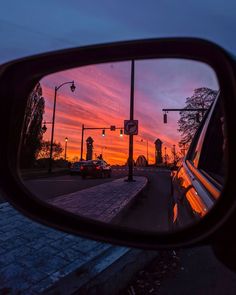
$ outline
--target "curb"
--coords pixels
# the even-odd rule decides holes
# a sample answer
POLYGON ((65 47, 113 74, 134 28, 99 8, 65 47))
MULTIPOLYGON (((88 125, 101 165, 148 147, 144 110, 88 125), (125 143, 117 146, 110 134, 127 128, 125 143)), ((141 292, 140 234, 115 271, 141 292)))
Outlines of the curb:
POLYGON ((76 270, 76 271, 63 278, 53 286, 41 293, 47 295, 52 295, 56 294, 61 295, 70 295, 74 294, 89 295, 103 294, 110 295, 115 295, 125 288, 136 272, 143 268, 155 258, 159 255, 157 251, 148 251, 114 246, 109 249, 99 257, 95 259, 85 266, 76 270))
POLYGON ((111 219, 110 223, 115 224, 119 224, 119 220, 123 218, 122 217, 126 214, 127 210, 129 210, 132 205, 136 202, 138 198, 140 198, 143 192, 146 188, 148 184, 148 179, 146 176, 146 181, 145 185, 141 188, 131 200, 129 203, 127 203, 125 207, 123 207, 121 211, 112 219, 111 219))

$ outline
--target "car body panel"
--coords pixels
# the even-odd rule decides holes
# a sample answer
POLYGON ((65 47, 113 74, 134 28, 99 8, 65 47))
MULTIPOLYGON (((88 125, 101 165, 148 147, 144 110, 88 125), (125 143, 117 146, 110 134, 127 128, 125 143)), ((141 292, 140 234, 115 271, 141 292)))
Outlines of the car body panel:
POLYGON ((76 174, 80 174, 81 171, 80 170, 81 165, 85 162, 83 161, 78 161, 80 162, 76 162, 72 163, 70 170, 70 173, 71 175, 76 174))
MULTIPOLYGON (((182 165, 172 178, 172 182, 173 188, 172 187, 173 205, 173 223, 178 227, 190 224, 199 220, 209 212, 219 197, 223 187, 205 171, 201 167, 200 161, 203 153, 205 152, 204 147, 204 143, 208 134, 208 130, 212 129, 211 121, 218 108, 219 95, 218 95, 206 117, 199 129, 192 142, 189 151, 184 160, 182 165)), ((215 143, 216 146, 218 144, 217 139, 215 143)))

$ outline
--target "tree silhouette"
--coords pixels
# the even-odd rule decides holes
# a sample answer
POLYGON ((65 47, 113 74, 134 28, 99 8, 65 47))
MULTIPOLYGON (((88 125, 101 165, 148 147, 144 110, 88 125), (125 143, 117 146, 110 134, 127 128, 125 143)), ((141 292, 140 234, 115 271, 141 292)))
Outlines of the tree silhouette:
MULTIPOLYGON (((41 144, 38 154, 38 159, 45 158, 49 158, 50 156, 50 150, 51 142, 49 141, 42 141, 41 144)), ((54 142, 53 145, 53 150, 52 157, 55 161, 55 159, 59 159, 63 151, 63 149, 61 144, 59 141, 58 143, 54 142)))
POLYGON ((38 152, 40 147, 43 134, 42 129, 42 123, 45 105, 45 101, 42 95, 42 89, 40 83, 38 83, 33 90, 28 98, 22 134, 21 157, 20 156, 21 164, 21 168, 27 168, 32 167, 34 162, 37 157, 38 152))
MULTIPOLYGON (((185 149, 188 147, 192 140, 194 135, 195 134, 200 122, 206 112, 192 111, 193 112, 185 111, 181 111, 180 114, 180 120, 179 118, 178 123, 179 127, 178 130, 181 134, 181 139, 179 143, 179 146, 185 149)), ((188 109, 197 108, 208 109, 217 96, 218 91, 213 90, 209 88, 203 87, 195 89, 193 95, 190 97, 186 98, 186 104, 185 108, 188 109)))

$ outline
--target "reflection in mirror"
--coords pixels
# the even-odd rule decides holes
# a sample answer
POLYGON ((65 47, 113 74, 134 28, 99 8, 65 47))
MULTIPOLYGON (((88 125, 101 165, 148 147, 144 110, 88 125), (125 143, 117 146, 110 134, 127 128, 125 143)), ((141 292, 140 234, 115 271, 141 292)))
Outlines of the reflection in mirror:
POLYGON ((203 218, 215 203, 222 189, 225 169, 224 152, 227 142, 224 136, 224 118, 220 100, 219 87, 215 72, 206 63, 190 60, 169 58, 118 62, 86 66, 55 73, 44 78, 37 84, 29 97, 22 134, 20 166, 21 177, 28 190, 41 200, 71 213, 107 223, 119 225, 134 229, 156 232, 168 232, 188 226, 203 218))

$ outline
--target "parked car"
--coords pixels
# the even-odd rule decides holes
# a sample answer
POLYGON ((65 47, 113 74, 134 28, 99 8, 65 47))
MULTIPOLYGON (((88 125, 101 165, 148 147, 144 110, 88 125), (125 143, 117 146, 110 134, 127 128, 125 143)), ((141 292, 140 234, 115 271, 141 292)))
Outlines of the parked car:
POLYGON ((80 171, 82 178, 85 178, 89 176, 94 177, 98 177, 102 178, 107 177, 111 177, 111 166, 108 164, 103 160, 90 160, 83 162, 83 163, 80 168, 80 171))
POLYGON ((81 164, 82 166, 85 161, 78 161, 80 162, 76 162, 72 163, 70 170, 70 173, 71 175, 80 174, 81 170, 80 171, 81 166, 81 164))
POLYGON ((225 155, 224 151, 226 142, 226 138, 224 136, 224 127, 222 107, 219 94, 204 119, 200 127, 196 133, 181 167, 174 174, 172 179, 173 215, 173 219, 175 226, 182 227, 200 219, 213 207, 219 196, 223 188, 225 172, 225 155))

